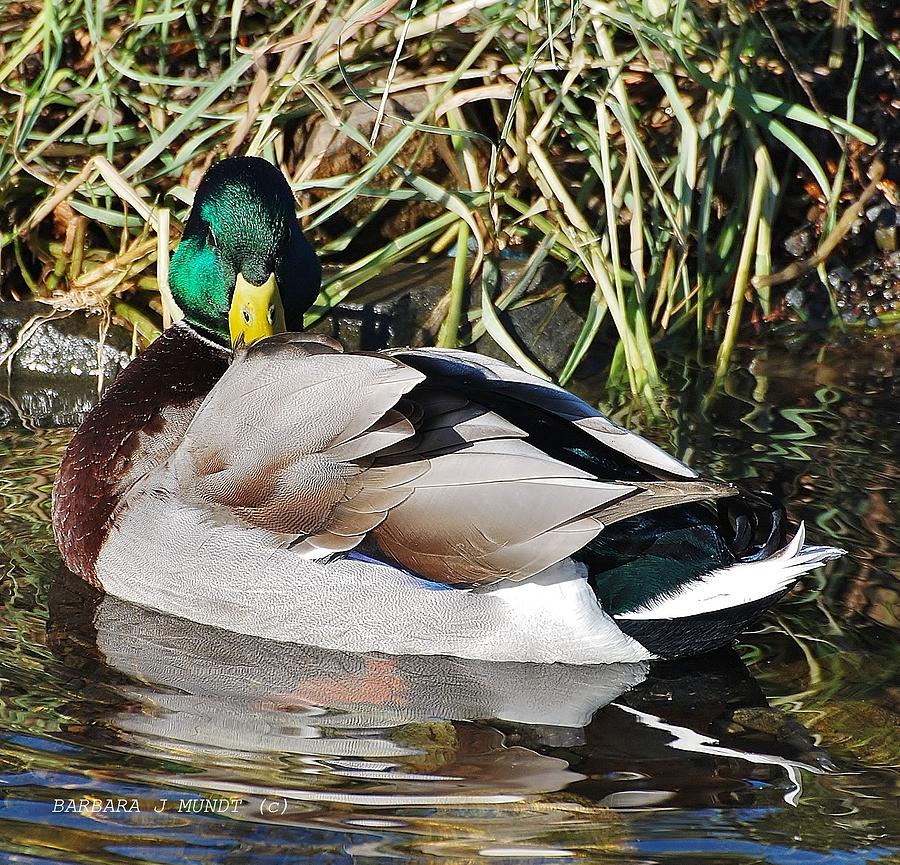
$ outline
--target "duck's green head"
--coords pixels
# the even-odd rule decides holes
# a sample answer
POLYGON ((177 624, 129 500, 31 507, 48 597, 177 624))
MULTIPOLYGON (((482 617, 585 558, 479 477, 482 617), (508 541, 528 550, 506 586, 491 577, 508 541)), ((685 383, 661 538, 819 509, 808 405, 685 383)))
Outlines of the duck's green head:
POLYGON ((321 273, 317 256, 299 229, 293 195, 281 172, 262 158, 238 157, 224 160, 212 166, 201 181, 180 243, 170 264, 170 289, 189 324, 224 347, 234 346, 241 338, 246 345, 280 330, 302 330, 302 317, 319 292, 321 273))

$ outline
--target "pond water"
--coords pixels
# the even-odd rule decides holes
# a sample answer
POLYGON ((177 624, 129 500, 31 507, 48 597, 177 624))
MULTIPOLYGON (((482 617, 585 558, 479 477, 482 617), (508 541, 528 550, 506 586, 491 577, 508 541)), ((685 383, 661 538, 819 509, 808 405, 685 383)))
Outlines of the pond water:
POLYGON ((0 666, 0 863, 374 863, 402 861, 486 862, 797 863, 900 862, 900 522, 900 365, 885 338, 846 337, 826 349, 810 341, 741 349, 735 373, 710 397, 708 376, 693 360, 669 359, 664 370, 669 389, 656 415, 625 400, 602 406, 707 473, 767 485, 789 498, 793 520, 805 519, 811 542, 843 545, 851 554, 808 578, 732 650, 686 663, 588 668, 345 655, 236 637, 106 599, 101 602, 61 571, 48 520, 51 478, 71 430, 27 428, 13 421, 0 431, 0 666))

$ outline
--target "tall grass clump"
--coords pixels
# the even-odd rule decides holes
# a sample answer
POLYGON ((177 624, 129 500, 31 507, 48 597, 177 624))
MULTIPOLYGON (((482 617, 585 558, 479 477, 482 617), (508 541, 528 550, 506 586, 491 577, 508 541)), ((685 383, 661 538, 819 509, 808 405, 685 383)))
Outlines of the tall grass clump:
POLYGON ((723 368, 749 306, 768 313, 773 227, 784 198, 800 190, 827 203, 834 224, 848 163, 876 138, 855 123, 854 103, 866 50, 879 42, 872 21, 845 1, 772 8, 728 2, 674 3, 655 0, 524 0, 507 4, 486 0, 354 0, 256 3, 239 0, 36 3, 7 4, 0 21, 0 209, 8 218, 0 236, 4 284, 17 296, 32 295, 58 307, 111 311, 151 339, 172 313, 163 297, 167 262, 201 172, 215 159, 235 153, 264 155, 284 167, 299 198, 301 219, 327 261, 337 263, 308 319, 314 322, 359 286, 399 261, 458 251, 436 338, 444 345, 467 344, 486 331, 524 366, 543 373, 503 327, 502 309, 531 300, 526 290, 499 285, 497 258, 515 246, 529 256, 529 273, 551 258, 562 263, 586 304, 585 322, 560 377, 568 379, 600 333, 615 342, 611 373, 645 393, 657 382, 654 342, 678 330, 716 339, 723 368), (804 79, 803 69, 831 62, 848 79, 847 93, 823 107, 804 79))

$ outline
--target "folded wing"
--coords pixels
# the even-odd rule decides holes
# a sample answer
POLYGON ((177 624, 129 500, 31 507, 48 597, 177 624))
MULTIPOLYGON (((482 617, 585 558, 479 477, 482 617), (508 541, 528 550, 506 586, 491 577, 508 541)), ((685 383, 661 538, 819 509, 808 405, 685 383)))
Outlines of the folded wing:
POLYGON ((293 333, 264 340, 238 356, 198 411, 172 461, 184 498, 211 509, 214 517, 266 529, 306 556, 322 556, 354 548, 367 536, 398 563, 430 579, 460 586, 483 585, 503 579, 525 579, 580 549, 611 522, 649 510, 733 493, 727 485, 697 480, 692 471, 645 440, 614 425, 575 397, 494 361, 461 352, 400 351, 389 354, 343 354, 333 342, 293 333), (624 469, 602 477, 589 461, 567 460, 568 451, 536 446, 536 432, 549 426, 604 452, 598 465, 624 469))

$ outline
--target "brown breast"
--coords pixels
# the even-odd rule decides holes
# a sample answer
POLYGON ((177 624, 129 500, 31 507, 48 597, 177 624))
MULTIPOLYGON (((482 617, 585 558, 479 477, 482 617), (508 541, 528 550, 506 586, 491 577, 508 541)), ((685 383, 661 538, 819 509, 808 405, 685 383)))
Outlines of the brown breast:
POLYGON ((202 400, 228 367, 228 353, 201 338, 184 324, 178 324, 168 329, 123 371, 82 423, 68 446, 54 484, 52 516, 54 533, 67 567, 95 585, 94 564, 111 525, 121 496, 173 452, 202 400))

